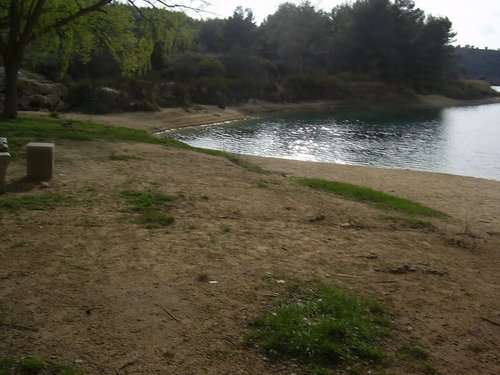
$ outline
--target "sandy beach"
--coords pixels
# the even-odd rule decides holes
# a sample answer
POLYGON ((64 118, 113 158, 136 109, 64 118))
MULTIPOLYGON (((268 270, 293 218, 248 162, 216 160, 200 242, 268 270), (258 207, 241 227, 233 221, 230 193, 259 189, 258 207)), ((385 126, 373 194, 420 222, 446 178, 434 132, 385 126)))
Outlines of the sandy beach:
MULTIPOLYGON (((56 194, 67 199, 50 210, 0 211, 2 243, 0 254, 0 352, 4 356, 35 356, 73 365, 88 374, 312 374, 314 370, 295 360, 276 360, 244 342, 253 318, 287 295, 287 287, 298 282, 305 285, 319 282, 340 287, 381 302, 387 307, 393 333, 384 347, 389 359, 386 367, 366 365, 371 374, 499 374, 500 312, 499 250, 500 246, 500 182, 474 178, 401 170, 379 169, 253 157, 243 157, 271 172, 259 174, 223 158, 165 146, 131 142, 83 142, 64 140, 56 143, 56 174, 48 186, 24 182, 25 160, 17 159, 8 167, 6 200, 29 195, 56 194), (293 178, 307 176, 359 184, 419 202, 449 215, 444 218, 410 217, 301 186, 293 178), (122 192, 131 191, 169 194, 177 197, 165 208, 176 220, 166 228, 149 229, 137 222, 137 214, 129 210, 122 192), (414 344, 425 349, 425 359, 407 358, 401 348, 414 344)), ((110 125, 127 126, 152 132, 172 128, 233 120, 262 113, 269 104, 253 104, 261 109, 224 109, 202 106, 186 109, 167 109, 159 112, 98 116, 63 114, 64 119, 87 119, 110 125)), ((335 374, 350 374, 353 370, 340 365, 335 374)))

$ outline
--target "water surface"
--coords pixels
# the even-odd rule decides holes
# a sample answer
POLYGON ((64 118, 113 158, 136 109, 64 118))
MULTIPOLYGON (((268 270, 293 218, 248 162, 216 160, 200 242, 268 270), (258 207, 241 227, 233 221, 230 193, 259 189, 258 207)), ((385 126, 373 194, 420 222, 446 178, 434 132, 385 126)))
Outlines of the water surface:
POLYGON ((500 103, 480 106, 450 108, 439 110, 416 110, 408 111, 340 110, 329 112, 287 113, 275 114, 256 119, 223 125, 214 125, 181 131, 174 134, 175 138, 194 146, 227 151, 233 153, 311 161, 391 168, 402 168, 427 171, 441 172, 500 180, 500 103))

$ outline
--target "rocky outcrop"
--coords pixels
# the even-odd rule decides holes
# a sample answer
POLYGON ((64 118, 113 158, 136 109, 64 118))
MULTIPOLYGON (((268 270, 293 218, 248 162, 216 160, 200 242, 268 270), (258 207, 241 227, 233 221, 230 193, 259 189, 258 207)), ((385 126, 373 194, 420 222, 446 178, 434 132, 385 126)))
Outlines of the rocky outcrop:
MULTIPOLYGON (((63 110, 66 106, 64 100, 67 94, 67 89, 61 84, 50 81, 38 74, 22 70, 18 73, 18 110, 37 110, 56 111, 63 110)), ((0 91, 3 97, 4 89, 4 68, 0 66, 0 91)))

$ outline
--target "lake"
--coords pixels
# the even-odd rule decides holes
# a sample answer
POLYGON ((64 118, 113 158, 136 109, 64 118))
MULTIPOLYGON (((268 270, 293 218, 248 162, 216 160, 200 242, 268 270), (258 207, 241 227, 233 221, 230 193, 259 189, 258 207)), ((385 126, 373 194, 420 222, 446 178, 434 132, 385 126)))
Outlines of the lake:
POLYGON ((437 110, 413 110, 399 111, 377 110, 337 110, 329 112, 281 113, 233 123, 206 126, 174 132, 173 137, 194 146, 220 150, 234 153, 310 161, 438 172, 500 180, 500 103, 478 106, 449 108, 437 110))

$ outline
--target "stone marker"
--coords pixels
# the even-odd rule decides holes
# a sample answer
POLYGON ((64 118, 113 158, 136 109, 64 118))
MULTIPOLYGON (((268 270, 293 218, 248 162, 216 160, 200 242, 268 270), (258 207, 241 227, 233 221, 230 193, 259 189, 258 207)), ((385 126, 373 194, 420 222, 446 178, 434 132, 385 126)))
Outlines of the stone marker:
POLYGON ((26 156, 27 160, 27 175, 28 179, 47 181, 52 178, 54 167, 54 143, 47 143, 29 142, 26 148, 27 154, 26 156))
POLYGON ((7 139, 2 137, 0 137, 0 194, 3 194, 5 191, 5 177, 6 171, 11 159, 11 156, 8 151, 7 139))

